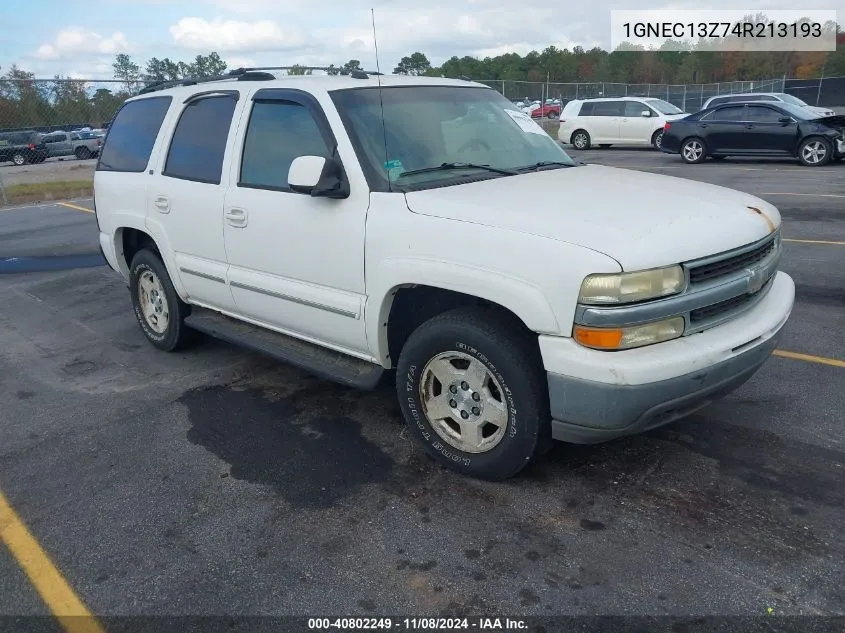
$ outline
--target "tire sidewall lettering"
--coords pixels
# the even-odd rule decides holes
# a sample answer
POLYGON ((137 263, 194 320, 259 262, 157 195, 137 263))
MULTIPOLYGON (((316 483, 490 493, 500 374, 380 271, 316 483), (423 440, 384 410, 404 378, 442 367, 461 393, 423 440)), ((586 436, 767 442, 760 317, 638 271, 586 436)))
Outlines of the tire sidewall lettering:
MULTIPOLYGON (((158 277, 158 275, 152 267, 145 263, 139 263, 132 270, 132 275, 134 287, 133 294, 133 308, 137 318, 146 336, 153 341, 158 342, 164 341, 170 333, 172 328, 172 321, 168 325, 167 329, 161 334, 157 333, 150 328, 140 308, 139 279, 141 274, 145 271, 149 271, 158 277)), ((169 301, 165 291, 165 300, 169 301)))

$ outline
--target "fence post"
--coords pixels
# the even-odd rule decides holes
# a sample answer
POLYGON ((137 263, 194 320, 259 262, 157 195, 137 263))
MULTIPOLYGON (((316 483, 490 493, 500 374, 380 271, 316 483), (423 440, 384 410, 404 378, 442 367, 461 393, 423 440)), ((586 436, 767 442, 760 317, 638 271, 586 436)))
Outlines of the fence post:
POLYGON ((8 201, 5 189, 3 182, 2 173, 0 173, 0 195, 2 195, 2 198, 3 206, 8 206, 8 201))
POLYGON ((506 96, 505 91, 505 82, 506 81, 502 80, 502 92, 503 96, 506 96))
POLYGON ((684 84, 684 88, 682 100, 682 109, 685 113, 686 111, 686 98, 687 86, 688 85, 684 84))

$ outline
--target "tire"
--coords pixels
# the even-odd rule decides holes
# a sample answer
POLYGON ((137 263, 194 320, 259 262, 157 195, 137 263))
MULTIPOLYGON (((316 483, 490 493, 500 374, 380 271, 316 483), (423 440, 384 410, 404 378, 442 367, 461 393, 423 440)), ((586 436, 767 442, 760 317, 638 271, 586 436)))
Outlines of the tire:
POLYGON ((577 150, 586 150, 590 149, 591 141, 589 134, 583 129, 575 130, 570 138, 570 142, 577 150))
POLYGON ((17 166, 21 166, 25 165, 28 161, 27 157, 23 154, 18 152, 18 153, 13 154, 11 159, 13 164, 17 166))
POLYGON ((163 263, 157 254, 147 249, 142 249, 133 258, 130 269, 130 293, 134 311, 143 332, 150 343, 157 348, 164 351, 175 351, 183 348, 194 339, 193 332, 184 323, 184 319, 190 312, 190 307, 179 298, 163 263), (166 324, 162 323, 161 312, 167 313, 166 324), (140 297, 142 281, 145 288, 144 297, 140 297))
POLYGON ((660 151, 662 143, 663 130, 658 130, 654 132, 651 140, 651 144, 655 150, 660 151))
POLYGON ((558 118, 558 114, 556 112, 552 111, 551 111, 547 113, 547 118, 550 119, 556 119, 558 118))
POLYGON ((413 332, 401 351, 397 367, 396 384, 399 403, 409 430, 436 461, 459 473, 484 480, 501 481, 516 475, 535 459, 545 453, 552 443, 546 375, 536 342, 521 324, 495 310, 479 308, 460 308, 433 317, 413 332), (438 401, 446 417, 432 419, 429 412, 438 401), (475 377, 463 375, 462 371, 475 371, 475 377), (432 366, 440 375, 444 382, 436 378, 432 366), (457 422, 467 418, 463 429, 457 422))
POLYGON ((823 166, 829 163, 832 157, 833 149, 830 143, 825 139, 821 137, 810 137, 801 142, 798 149, 798 158, 802 165, 812 167, 816 167, 823 166))
POLYGON ((694 136, 683 141, 680 148, 680 154, 683 161, 689 164, 698 164, 704 161, 706 157, 706 147, 704 141, 701 139, 694 136))
POLYGON ((79 147, 75 150, 75 154, 78 160, 82 160, 91 159, 91 151, 86 147, 79 147))

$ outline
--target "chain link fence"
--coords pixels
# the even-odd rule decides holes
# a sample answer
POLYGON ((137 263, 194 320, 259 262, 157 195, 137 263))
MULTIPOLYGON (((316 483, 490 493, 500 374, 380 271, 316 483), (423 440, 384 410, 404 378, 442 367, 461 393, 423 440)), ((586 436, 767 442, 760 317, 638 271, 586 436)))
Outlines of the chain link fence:
POLYGON ((507 98, 513 101, 558 100, 563 104, 574 99, 635 96, 661 98, 688 112, 697 112, 710 97, 728 94, 751 92, 783 92, 787 82, 782 78, 756 81, 739 81, 703 84, 635 84, 600 82, 570 83, 510 81, 506 80, 479 80, 483 83, 499 91, 507 98))

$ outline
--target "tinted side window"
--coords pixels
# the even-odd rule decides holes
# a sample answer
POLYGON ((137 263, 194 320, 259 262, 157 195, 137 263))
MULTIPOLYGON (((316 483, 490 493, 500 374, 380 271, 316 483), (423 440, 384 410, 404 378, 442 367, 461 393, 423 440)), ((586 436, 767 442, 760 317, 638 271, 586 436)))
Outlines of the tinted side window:
POLYGON ((715 111, 711 119, 715 121, 740 121, 744 120, 745 108, 744 104, 739 106, 731 106, 720 108, 719 110, 715 111))
POLYGON ((752 105, 748 107, 747 119, 751 121, 777 123, 781 117, 785 115, 771 108, 763 106, 752 105))
POLYGON ((616 101, 608 101, 604 102, 596 102, 594 108, 594 116, 623 116, 625 107, 624 102, 616 101))
POLYGON ((237 101, 230 96, 201 98, 188 104, 181 115, 175 129, 162 175, 193 181, 220 184, 225 150, 234 111, 237 101))
POLYGON ((626 101, 624 109, 624 116, 629 117, 640 117, 642 112, 652 110, 647 106, 640 102, 630 101, 626 101))
POLYGON ((143 99, 126 103, 117 114, 111 126, 96 169, 102 171, 141 172, 145 170, 162 123, 172 100, 168 95, 143 99))
POLYGON ((709 102, 708 107, 714 107, 721 104, 726 103, 730 100, 730 98, 724 97, 720 98, 715 98, 713 99, 709 102))
POLYGON ((579 116, 592 116, 594 109, 594 102, 582 103, 579 116))
POLYGON ((311 112, 303 105, 287 101, 255 102, 252 110, 245 139, 241 166, 239 186, 280 190, 288 189, 287 175, 292 161, 298 156, 311 155, 331 157, 331 152, 311 112))

